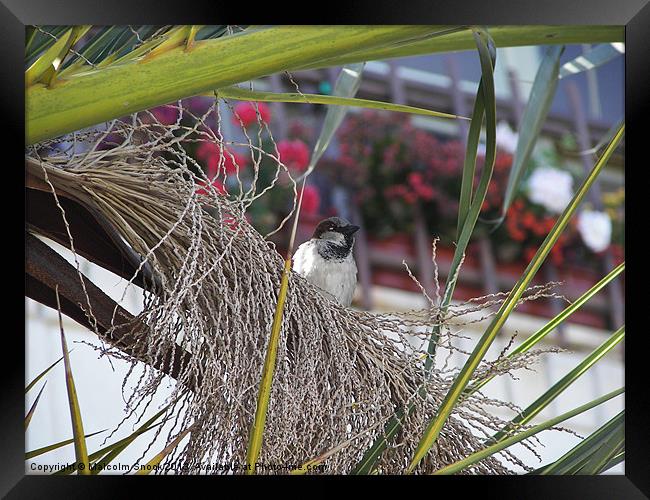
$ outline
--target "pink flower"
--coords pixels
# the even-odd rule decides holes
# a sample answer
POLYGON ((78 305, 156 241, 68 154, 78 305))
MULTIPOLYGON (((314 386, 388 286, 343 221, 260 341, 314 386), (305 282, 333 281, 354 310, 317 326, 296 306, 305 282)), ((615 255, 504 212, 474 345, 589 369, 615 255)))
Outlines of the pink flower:
POLYGON ((240 121, 246 128, 258 122, 258 119, 257 110, 261 118, 261 121, 267 124, 270 122, 271 118, 270 108, 264 103, 242 102, 236 105, 234 109, 234 115, 232 119, 233 124, 240 126, 240 121))
POLYGON ((307 145, 301 140, 298 139, 293 141, 284 140, 277 143, 280 161, 288 167, 288 168, 298 172, 304 171, 307 167, 309 163, 309 151, 307 145))
POLYGON ((196 157, 207 166, 207 174, 209 178, 213 178, 217 176, 221 169, 225 168, 226 174, 231 175, 236 174, 238 167, 240 169, 246 166, 247 162, 247 158, 235 153, 231 152, 224 147, 223 152, 224 159, 222 164, 222 155, 220 146, 212 142, 205 141, 200 144, 196 151, 196 157))
POLYGON ((413 172, 408 175, 409 184, 410 183, 415 189, 419 186, 423 185, 423 177, 421 173, 417 172, 413 172))
POLYGON ((179 111, 176 107, 168 105, 164 105, 152 109, 151 112, 159 123, 163 125, 170 125, 174 124, 177 120, 179 115, 179 111))
POLYGON ((196 150, 196 158, 202 161, 207 162, 210 157, 218 153, 219 149, 216 144, 208 141, 204 141, 199 144, 196 150))
POLYGON ((434 199, 436 193, 434 189, 430 186, 422 184, 415 187, 417 193, 423 200, 430 201, 434 199))
POLYGON ((304 187, 304 193, 302 196, 302 206, 301 210, 308 214, 312 215, 319 213, 320 203, 320 195, 318 190, 315 186, 308 185, 304 187))

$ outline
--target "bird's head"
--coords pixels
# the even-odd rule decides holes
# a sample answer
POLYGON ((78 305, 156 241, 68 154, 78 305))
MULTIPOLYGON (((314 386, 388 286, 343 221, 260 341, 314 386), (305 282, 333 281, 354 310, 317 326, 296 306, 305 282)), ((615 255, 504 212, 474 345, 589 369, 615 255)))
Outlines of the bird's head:
POLYGON ((349 222, 344 219, 337 217, 331 217, 320 222, 317 226, 312 237, 314 239, 318 239, 328 241, 338 245, 349 245, 354 239, 354 235, 361 227, 349 223, 349 222))

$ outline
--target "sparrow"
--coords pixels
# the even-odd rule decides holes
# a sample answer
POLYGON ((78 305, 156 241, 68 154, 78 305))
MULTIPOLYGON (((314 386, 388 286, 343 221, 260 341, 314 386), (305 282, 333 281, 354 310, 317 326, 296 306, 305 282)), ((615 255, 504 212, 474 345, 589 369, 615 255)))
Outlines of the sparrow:
POLYGON ((294 255, 292 269, 316 286, 323 294, 347 307, 351 304, 357 278, 357 268, 353 255, 354 235, 360 228, 339 217, 331 217, 320 222, 313 233, 312 238, 299 246, 294 255))

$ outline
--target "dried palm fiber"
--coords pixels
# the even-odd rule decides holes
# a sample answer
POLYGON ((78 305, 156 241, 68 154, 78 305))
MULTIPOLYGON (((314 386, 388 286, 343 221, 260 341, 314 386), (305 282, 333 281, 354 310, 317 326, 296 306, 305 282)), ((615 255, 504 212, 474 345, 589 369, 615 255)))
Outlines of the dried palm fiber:
MULTIPOLYGON (((202 175, 183 147, 192 141, 212 141, 220 147, 228 144, 219 133, 200 126, 212 108, 191 127, 182 126, 180 117, 171 127, 133 117, 132 122, 114 121, 106 130, 68 136, 68 152, 55 150, 50 142, 28 150, 27 171, 105 218, 128 245, 140 255, 159 281, 145 291, 145 305, 137 320, 141 327, 133 331, 132 356, 111 348, 108 355, 146 362, 146 369, 126 398, 131 414, 146 410, 165 375, 152 367, 184 350, 191 353, 190 361, 180 369, 168 413, 175 421, 167 442, 191 425, 190 439, 166 459, 183 473, 200 473, 205 464, 244 463, 259 385, 284 262, 273 246, 248 223, 245 211, 261 193, 243 186, 236 172, 239 192, 227 197, 208 187, 206 194, 197 194, 196 182, 202 175), (106 151, 96 147, 112 134, 120 138, 106 151), (85 140, 93 146, 80 153, 71 145, 85 140)), ((325 473, 347 473, 354 467, 397 409, 412 406, 394 443, 390 444, 376 466, 381 473, 404 473, 425 428, 452 384, 456 369, 438 368, 428 375, 423 369, 422 346, 426 344, 431 327, 440 321, 443 327, 440 344, 455 351, 453 328, 463 327, 464 315, 484 310, 504 300, 505 294, 480 298, 452 309, 442 321, 433 301, 430 308, 398 313, 380 314, 347 309, 322 297, 314 287, 298 275, 291 274, 260 462, 271 467, 258 467, 258 473, 276 473, 272 466, 299 465, 346 441, 346 446, 325 461, 325 473)), ((476 393, 464 399, 451 414, 436 443, 416 472, 430 472, 481 449, 484 438, 503 428, 507 421, 493 415, 489 407, 518 408, 476 393)), ((466 474, 510 474, 506 461, 527 468, 515 455, 505 451, 465 469, 466 474)), ((529 367, 542 350, 493 363, 482 362, 476 378, 529 367)), ((266 153, 246 135, 255 173, 264 154, 278 164, 275 180, 291 176, 276 154, 266 153)), ((522 300, 551 296, 552 284, 531 289, 522 300)), ((468 315, 467 323, 477 320, 468 315)))

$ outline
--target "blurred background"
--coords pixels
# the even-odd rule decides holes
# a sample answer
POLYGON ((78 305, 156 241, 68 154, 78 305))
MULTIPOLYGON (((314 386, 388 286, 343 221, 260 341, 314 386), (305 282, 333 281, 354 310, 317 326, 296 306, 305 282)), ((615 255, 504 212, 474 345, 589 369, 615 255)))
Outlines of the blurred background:
MULTIPOLYGON (((421 293, 402 265, 404 260, 432 297, 435 293, 434 275, 437 271, 443 288, 454 250, 458 204, 468 122, 350 108, 334 140, 310 177, 305 192, 296 245, 309 238, 318 221, 332 215, 343 216, 362 227, 355 246, 359 282, 353 307, 375 311, 407 310, 426 305, 421 293), (432 241, 437 241, 436 269, 432 261, 432 241)), ((497 158, 492 182, 460 275, 454 298, 458 301, 511 289, 594 162, 594 151, 624 114, 623 56, 594 69, 561 80, 522 185, 502 225, 496 224, 514 154, 521 117, 546 48, 540 47, 498 48, 495 81, 497 101, 497 158)), ((562 282, 557 291, 573 302, 624 259, 624 147, 619 147, 533 283, 562 282)), ((481 72, 475 51, 367 62, 357 97, 416 106, 469 117, 481 72)), ((624 323, 624 279, 622 274, 544 340, 568 350, 564 353, 544 356, 535 369, 496 379, 484 388, 486 394, 526 407, 624 323)), ((267 123, 281 160, 297 175, 306 169, 327 108, 319 104, 251 103, 234 101, 220 103, 222 134, 236 142, 259 133, 263 140, 271 137, 258 118, 267 123)), ((121 383, 129 365, 118 360, 108 361, 84 343, 100 345, 93 333, 64 317, 86 432, 115 427, 125 414, 121 383)), ((71 437, 63 370, 55 367, 26 437, 27 451, 71 437)), ((546 420, 624 384, 623 348, 620 344, 532 422, 546 420)), ((26 298, 27 383, 61 355, 57 313, 26 298)), ((487 358, 495 358, 516 333, 515 346, 532 334, 567 305, 561 299, 541 299, 519 305, 491 348, 487 358)), ((340 67, 275 75, 252 82, 255 90, 331 94, 340 67)), ((250 221, 263 235, 277 227, 292 207, 287 186, 259 199, 249 210, 250 221)), ((622 410, 623 403, 619 397, 567 422, 565 426, 584 436, 622 410)), ((120 301, 126 282, 78 256, 82 272, 113 298, 120 301)), ((580 440, 576 436, 552 431, 540 435, 543 446, 537 450, 544 463, 557 458, 580 440)), ((218 150, 205 142, 190 152, 211 178, 218 162, 218 150)), ((27 462, 26 473, 39 473, 31 464, 73 462, 74 450, 65 448, 27 462)), ((461 350, 470 352, 487 325, 484 320, 462 327, 461 350)), ((165 443, 157 443, 147 451, 147 438, 126 451, 119 462, 126 463, 157 453, 165 443)), ((233 146, 225 168, 238 169, 243 178, 251 158, 233 146)), ((214 97, 196 97, 184 100, 183 106, 197 114, 210 107, 214 97)), ((175 122, 179 111, 171 105, 150 110, 162 124, 175 122)), ((135 314, 142 308, 141 296, 129 287, 125 307, 135 314)), ((582 45, 568 45, 560 62, 572 61, 591 47, 582 45)), ((270 237, 280 252, 285 253, 290 227, 286 227, 270 237)), ((524 448, 517 448, 525 463, 538 468, 540 461, 524 448)), ((98 448, 107 433, 89 439, 89 449, 98 448)), ((63 247, 47 242, 74 264, 74 257, 63 247)), ((462 366, 464 355, 453 353, 450 363, 462 366)), ((128 434, 136 423, 117 432, 115 439, 128 434)), ((624 462, 607 473, 623 474, 624 462)), ((28 410, 36 394, 29 394, 25 403, 28 410)), ((216 181, 224 192, 235 188, 216 181)), ((147 415, 158 410, 154 401, 147 415)))

